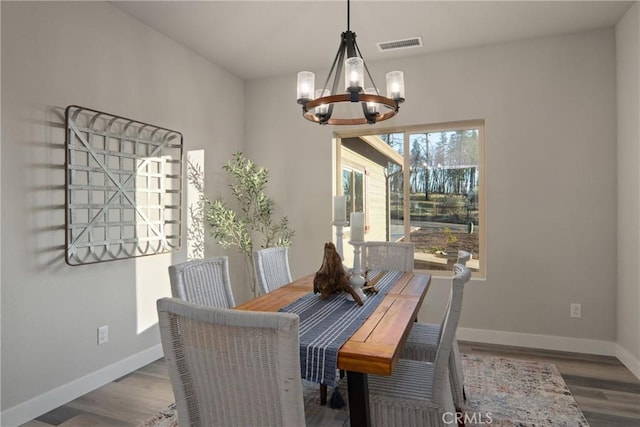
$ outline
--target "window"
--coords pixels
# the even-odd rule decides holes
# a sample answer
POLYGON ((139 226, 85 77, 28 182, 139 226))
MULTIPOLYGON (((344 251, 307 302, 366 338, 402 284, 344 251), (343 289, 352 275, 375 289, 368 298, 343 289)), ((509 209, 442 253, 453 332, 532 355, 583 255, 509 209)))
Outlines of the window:
MULTIPOLYGON (((415 259, 415 269, 431 271, 435 276, 440 271, 451 271, 459 250, 465 250, 472 253, 472 259, 468 264, 477 275, 484 276, 484 180, 483 176, 484 122, 479 120, 396 129, 376 135, 362 135, 339 138, 342 153, 346 150, 355 151, 372 162, 382 166, 377 172, 375 168, 367 169, 368 181, 375 182, 377 174, 383 174, 386 185, 383 194, 377 195, 372 192, 367 195, 367 220, 372 226, 365 236, 365 240, 411 241, 416 244, 415 259), (377 196, 385 202, 376 202, 377 196)), ((343 194, 347 196, 347 209, 355 205, 356 174, 338 156, 339 166, 343 172, 343 194)))
POLYGON ((348 168, 343 168, 342 180, 343 190, 343 194, 346 200, 346 205, 347 219, 349 221, 350 213, 355 212, 362 212, 364 209, 364 172, 348 168))

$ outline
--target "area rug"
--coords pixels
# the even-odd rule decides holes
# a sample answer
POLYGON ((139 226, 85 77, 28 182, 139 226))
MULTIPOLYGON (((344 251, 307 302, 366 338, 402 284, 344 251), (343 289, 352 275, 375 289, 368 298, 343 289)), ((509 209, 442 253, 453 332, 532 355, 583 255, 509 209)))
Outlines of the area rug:
MULTIPOLYGON (((455 425, 454 418, 458 417, 462 419, 467 427, 487 426, 522 427, 589 427, 586 420, 554 364, 469 354, 463 354, 463 367, 465 375, 465 389, 467 399, 463 414, 445 414, 445 421, 455 425)), ((319 388, 317 384, 303 381, 305 408, 307 426, 318 427, 349 427, 348 412, 347 408, 335 409, 319 405, 319 388)), ((143 422, 139 427, 178 427, 175 406, 171 404, 168 408, 143 422)), ((341 382, 339 390, 346 401, 346 386, 341 382)))
POLYGON ((465 378, 466 405, 463 416, 466 420, 465 425, 474 427, 487 425, 500 426, 537 427, 541 426, 558 427, 585 427, 589 425, 558 370, 554 364, 497 357, 481 356, 470 354, 463 354, 462 359, 465 378))

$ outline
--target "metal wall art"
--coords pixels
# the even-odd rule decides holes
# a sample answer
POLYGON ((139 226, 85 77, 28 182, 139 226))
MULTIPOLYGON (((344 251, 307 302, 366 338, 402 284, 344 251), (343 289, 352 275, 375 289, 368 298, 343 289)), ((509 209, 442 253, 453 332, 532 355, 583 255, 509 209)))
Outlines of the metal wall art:
POLYGON ((183 138, 181 133, 83 107, 72 105, 65 109, 66 135, 66 262, 70 265, 80 265, 169 252, 179 249, 181 238, 182 145, 183 138))

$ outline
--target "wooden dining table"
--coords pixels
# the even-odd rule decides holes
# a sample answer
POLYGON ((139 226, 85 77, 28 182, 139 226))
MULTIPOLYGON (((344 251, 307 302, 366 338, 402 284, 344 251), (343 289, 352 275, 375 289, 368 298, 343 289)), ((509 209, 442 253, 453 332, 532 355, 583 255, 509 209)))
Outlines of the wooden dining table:
MULTIPOLYGON (((374 311, 340 348, 338 354, 337 368, 347 372, 348 398, 351 427, 370 426, 370 419, 368 385, 368 374, 391 375, 403 349, 413 322, 417 319, 417 315, 431 282, 431 275, 405 272, 395 282, 374 311)), ((276 312, 313 291, 314 273, 294 281, 266 294, 234 307, 242 310, 276 312)))

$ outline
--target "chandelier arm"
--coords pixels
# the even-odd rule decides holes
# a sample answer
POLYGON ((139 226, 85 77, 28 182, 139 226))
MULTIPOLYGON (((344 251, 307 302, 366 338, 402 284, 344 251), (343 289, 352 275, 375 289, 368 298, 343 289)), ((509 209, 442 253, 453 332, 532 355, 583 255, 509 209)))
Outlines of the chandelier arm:
MULTIPOLYGON (((325 81, 323 88, 323 94, 326 89, 330 79, 335 69, 336 64, 340 64, 337 72, 338 74, 343 65, 341 65, 344 55, 343 51, 344 51, 343 47, 344 41, 341 40, 341 42, 333 62, 330 70, 325 81)), ((335 93, 336 88, 334 87, 332 93, 335 93)), ((335 87, 335 82, 334 85, 335 87)))
MULTIPOLYGON (((334 79, 331 91, 331 95, 337 94, 337 92, 341 74, 343 69, 343 65, 345 52, 345 43, 344 39, 342 39, 336 60, 337 64, 337 68, 335 71, 334 79)), ((334 108, 334 104, 330 102, 326 113, 318 117, 321 119, 321 123, 324 124, 328 122, 331 118, 334 108)), ((334 68, 336 64, 334 62, 334 66, 327 77, 327 81, 325 84, 325 88, 329 80, 334 68)), ((323 91, 324 94, 324 88, 323 91)))
MULTIPOLYGON (((344 38, 341 38, 341 42, 329 72, 324 83, 321 93, 321 98, 322 98, 331 78, 335 70, 335 75, 330 95, 336 93, 340 74, 342 69, 342 63, 344 59, 344 38), (336 65, 338 66, 336 71, 336 65)), ((316 112, 315 116, 321 124, 325 124, 330 119, 333 112, 334 104, 329 104, 327 111, 321 114, 316 112)), ((315 107, 307 106, 305 103, 305 108, 303 114, 315 107)))
POLYGON ((345 48, 346 44, 343 38, 340 45, 338 57, 339 56, 337 67, 334 77, 333 86, 332 85, 331 95, 334 95, 338 93, 338 88, 341 74, 342 74, 344 64, 345 48))
POLYGON ((366 62, 363 57, 357 44, 357 43, 354 38, 354 42, 355 48, 358 54, 363 61, 363 65, 366 72, 371 82, 373 87, 376 91, 376 94, 380 94, 378 89, 368 68, 366 62))

